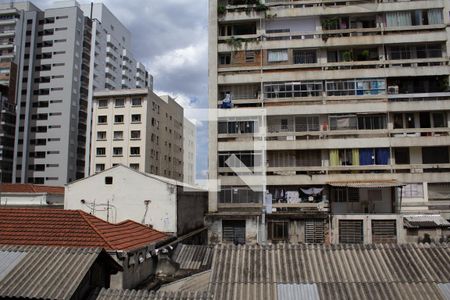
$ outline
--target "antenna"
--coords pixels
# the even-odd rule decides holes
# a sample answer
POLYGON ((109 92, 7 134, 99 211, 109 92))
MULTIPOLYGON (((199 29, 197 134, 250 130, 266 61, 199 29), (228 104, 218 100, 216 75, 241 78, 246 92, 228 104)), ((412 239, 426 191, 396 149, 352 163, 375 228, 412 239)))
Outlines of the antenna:
POLYGON ((144 200, 145 210, 143 218, 141 223, 145 225, 145 221, 147 214, 149 205, 151 202, 151 200, 144 200))

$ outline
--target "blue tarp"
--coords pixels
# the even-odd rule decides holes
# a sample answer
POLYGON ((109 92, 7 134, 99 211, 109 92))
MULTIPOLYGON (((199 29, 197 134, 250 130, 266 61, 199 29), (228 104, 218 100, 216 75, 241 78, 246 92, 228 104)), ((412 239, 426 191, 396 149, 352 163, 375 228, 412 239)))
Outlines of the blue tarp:
POLYGON ((374 164, 373 155, 373 149, 369 149, 365 148, 366 149, 360 149, 359 153, 360 159, 360 165, 372 165, 374 164))
POLYGON ((389 150, 388 148, 379 148, 375 149, 376 164, 379 165, 388 165, 389 163, 389 159, 390 155, 389 150))

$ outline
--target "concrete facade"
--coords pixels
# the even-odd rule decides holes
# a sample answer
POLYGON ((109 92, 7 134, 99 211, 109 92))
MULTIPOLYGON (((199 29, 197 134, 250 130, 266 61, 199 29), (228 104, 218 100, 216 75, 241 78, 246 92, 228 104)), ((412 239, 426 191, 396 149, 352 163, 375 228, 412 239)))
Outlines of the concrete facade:
MULTIPOLYGON (((209 1, 209 108, 217 111, 217 120, 209 123, 209 179, 217 183, 217 191, 210 192, 208 217, 213 224, 231 220, 236 215, 249 222, 259 216, 259 236, 263 236, 268 230, 264 214, 264 193, 252 191, 249 186, 262 186, 271 194, 274 204, 281 205, 280 210, 295 211, 300 217, 309 209, 307 205, 315 203, 319 206, 330 202, 330 210, 339 214, 358 213, 393 214, 402 212, 437 213, 450 218, 450 144, 449 77, 450 71, 448 55, 450 51, 448 1, 411 1, 393 2, 383 1, 354 4, 343 1, 295 1, 295 5, 266 0, 259 5, 248 4, 244 1, 209 1), (265 182, 261 184, 261 177, 243 172, 238 175, 225 162, 234 154, 252 171, 262 174, 265 182), (353 188, 331 186, 332 182, 349 183, 356 182, 353 188), (376 184, 384 181, 399 185, 387 188, 376 184), (263 151, 257 148, 255 140, 264 143, 263 151), (295 204, 286 199, 286 192, 293 197, 295 204), (367 203, 376 204, 373 212, 367 203), (386 202, 382 206, 378 199, 386 202)), ((251 237, 247 242, 257 242, 251 237)))
POLYGON ((103 91, 95 93, 94 97, 92 135, 91 174, 110 168, 117 164, 123 164, 140 171, 174 179, 179 181, 183 181, 183 108, 168 96, 159 97, 148 89, 125 89, 123 90, 103 91))
POLYGON ((196 183, 196 139, 197 137, 195 124, 186 118, 184 118, 183 125, 183 151, 184 169, 183 171, 184 175, 183 182, 188 184, 195 185, 196 183))
POLYGON ((6 3, 0 5, 0 15, 2 19, 0 26, 2 45, 0 51, 0 62, 14 62, 18 69, 15 87, 17 103, 16 114, 15 151, 12 182, 60 185, 84 177, 89 171, 92 98, 95 89, 103 89, 147 87, 152 86, 152 79, 141 63, 137 62, 131 53, 131 34, 109 11, 103 4, 81 6, 75 1, 60 1, 49 9, 41 10, 30 2, 6 3), (113 71, 112 63, 117 65, 113 71))
POLYGON ((171 233, 177 236, 181 236, 204 226, 203 216, 207 208, 207 192, 174 180, 154 175, 141 173, 120 164, 110 169, 87 178, 66 185, 64 205, 65 209, 81 209, 110 222, 117 223, 129 219, 143 224, 150 225, 155 229, 164 232, 171 233))

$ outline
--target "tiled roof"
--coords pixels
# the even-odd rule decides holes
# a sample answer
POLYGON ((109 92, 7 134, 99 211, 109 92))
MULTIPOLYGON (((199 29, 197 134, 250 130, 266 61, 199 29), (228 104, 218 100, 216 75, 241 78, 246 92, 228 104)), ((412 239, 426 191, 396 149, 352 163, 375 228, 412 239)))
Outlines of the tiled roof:
MULTIPOLYGON (((279 292, 289 292, 285 286, 296 286, 298 293, 308 292, 310 287, 306 288, 306 284, 314 284, 319 291, 326 291, 325 296, 310 299, 426 299, 422 296, 428 291, 438 292, 436 287, 450 283, 450 247, 446 245, 411 244, 403 245, 334 245, 330 246, 318 245, 282 244, 266 246, 248 245, 243 246, 219 245, 215 248, 208 292, 216 299, 276 299, 279 292), (361 294, 375 290, 376 297, 360 297, 361 294), (413 294, 407 289, 416 287, 422 292, 413 294), (405 287, 394 293, 392 291, 401 286, 405 287)), ((294 297, 280 299, 298 299, 294 297)))
POLYGON ((51 247, 19 246, 0 246, 0 299, 7 299, 73 299, 74 294, 82 283, 83 279, 97 259, 102 259, 101 264, 103 265, 108 264, 108 269, 113 274, 122 269, 112 258, 99 248, 93 249, 51 247))
POLYGON ((0 184, 0 192, 3 193, 36 193, 40 194, 44 193, 58 195, 64 195, 64 187, 50 186, 31 184, 14 184, 2 183, 4 184, 0 184))
POLYGON ((122 290, 106 289, 102 289, 96 300, 200 300, 213 299, 210 297, 208 297, 206 293, 202 292, 155 292, 151 291, 151 292, 143 290, 138 291, 134 290, 122 290))
POLYGON ((97 247, 104 248, 108 250, 131 250, 143 247, 160 242, 169 238, 169 235, 147 227, 141 224, 129 220, 116 224, 112 224, 79 210, 45 209, 24 209, 0 208, 0 244, 13 245, 28 245, 51 246, 74 247, 97 247))

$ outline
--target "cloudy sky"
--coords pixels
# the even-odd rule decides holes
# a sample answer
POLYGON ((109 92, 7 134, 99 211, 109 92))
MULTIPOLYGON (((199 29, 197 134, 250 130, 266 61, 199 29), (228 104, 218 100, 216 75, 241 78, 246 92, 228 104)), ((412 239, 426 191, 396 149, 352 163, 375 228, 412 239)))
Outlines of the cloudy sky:
MULTIPOLYGON (((133 34, 133 51, 137 59, 144 63, 154 76, 155 92, 159 94, 169 94, 177 98, 178 102, 186 108, 207 108, 207 0, 102 0, 94 2, 103 2, 133 34)), ((207 123, 199 123, 197 131, 197 176, 202 178, 206 175, 207 163, 207 123)), ((30 0, 42 9, 50 7, 54 0, 30 0)), ((87 1, 81 0, 78 3, 87 3, 87 1)))

